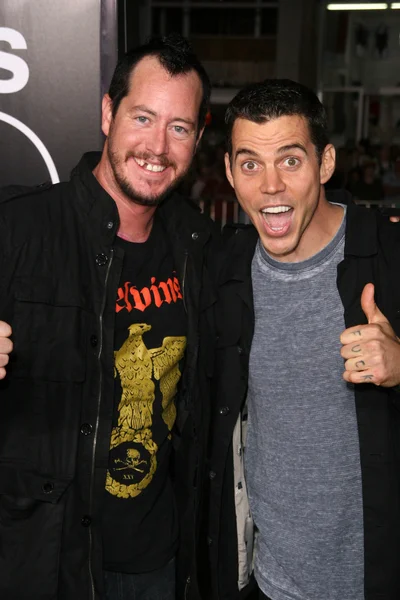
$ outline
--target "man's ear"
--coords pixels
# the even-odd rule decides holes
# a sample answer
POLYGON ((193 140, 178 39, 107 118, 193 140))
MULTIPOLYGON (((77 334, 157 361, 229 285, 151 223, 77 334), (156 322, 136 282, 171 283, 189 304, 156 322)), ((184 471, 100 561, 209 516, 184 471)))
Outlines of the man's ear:
POLYGON ((224 157, 225 161, 225 165, 226 175, 229 182, 233 189, 235 187, 231 169, 230 155, 227 153, 226 152, 224 157))
POLYGON ((325 184, 330 179, 333 174, 335 170, 336 160, 336 152, 334 147, 332 144, 328 144, 324 149, 322 155, 320 169, 320 178, 321 184, 325 184))
POLYGON ((102 100, 102 130, 105 136, 108 136, 111 124, 113 118, 112 113, 112 101, 109 95, 105 94, 102 100))

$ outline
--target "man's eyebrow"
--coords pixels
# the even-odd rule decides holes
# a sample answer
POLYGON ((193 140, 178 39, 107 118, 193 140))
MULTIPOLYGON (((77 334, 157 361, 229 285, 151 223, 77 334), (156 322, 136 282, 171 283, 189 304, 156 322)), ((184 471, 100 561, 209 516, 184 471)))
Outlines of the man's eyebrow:
POLYGON ((277 150, 278 155, 279 154, 283 154, 291 151, 295 149, 299 149, 300 150, 305 154, 307 154, 307 150, 306 149, 302 144, 298 143, 294 143, 282 147, 277 150))
MULTIPOLYGON (((144 105, 137 105, 133 107, 132 107, 130 111, 129 112, 131 113, 138 112, 144 112, 152 116, 157 117, 157 113, 151 110, 144 105)), ((186 119, 182 117, 175 117, 171 119, 171 122, 175 122, 177 121, 185 123, 195 128, 196 124, 196 123, 190 119, 186 119)))
POLYGON ((157 113, 151 110, 144 105, 137 105, 133 107, 128 111, 131 113, 139 111, 141 112, 145 112, 153 116, 157 116, 157 113))
MULTIPOLYGON (((307 153, 306 147, 299 143, 292 143, 294 144, 289 144, 281 147, 277 150, 277 154, 284 154, 288 152, 292 151, 296 149, 301 150, 304 154, 308 154, 307 153)), ((239 156, 243 154, 250 157, 257 158, 260 156, 256 151, 243 147, 238 149, 235 153, 235 160, 239 156)))
POLYGON ((171 118, 171 122, 176 122, 176 121, 184 123, 193 127, 197 126, 195 125, 197 124, 193 121, 189 119, 186 119, 182 117, 176 117, 172 119, 171 118))
POLYGON ((239 156, 244 154, 244 155, 256 158, 259 157, 259 154, 253 150, 245 148, 239 148, 235 153, 234 159, 235 157, 235 159, 239 156))

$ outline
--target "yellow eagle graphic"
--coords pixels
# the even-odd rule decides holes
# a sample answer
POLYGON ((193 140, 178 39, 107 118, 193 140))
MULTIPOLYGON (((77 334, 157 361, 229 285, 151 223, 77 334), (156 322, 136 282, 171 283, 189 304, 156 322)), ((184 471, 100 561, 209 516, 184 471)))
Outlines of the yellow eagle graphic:
POLYGON ((129 335, 119 350, 115 354, 115 376, 119 375, 121 383, 122 393, 118 408, 119 415, 117 426, 113 429, 111 437, 111 451, 124 443, 141 444, 150 456, 148 468, 143 467, 148 464, 139 453, 126 450, 124 460, 119 459, 118 469, 133 469, 137 472, 143 472, 143 478, 137 483, 123 484, 116 480, 107 472, 106 488, 111 494, 125 498, 137 496, 151 481, 157 466, 156 453, 158 448, 152 437, 151 429, 155 396, 155 384, 153 380, 159 381, 160 390, 162 397, 162 417, 170 432, 176 419, 176 409, 174 399, 180 377, 179 362, 183 358, 186 345, 186 337, 165 337, 161 347, 148 350, 143 340, 143 334, 151 329, 151 325, 140 323, 129 326, 129 335))

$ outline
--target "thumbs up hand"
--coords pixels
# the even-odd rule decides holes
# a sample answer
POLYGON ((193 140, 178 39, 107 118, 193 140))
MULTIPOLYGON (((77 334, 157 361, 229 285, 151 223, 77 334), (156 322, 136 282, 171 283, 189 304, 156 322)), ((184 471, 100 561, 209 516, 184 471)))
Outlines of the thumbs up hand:
POLYGON ((345 360, 345 369, 343 377, 346 381, 353 383, 372 383, 386 387, 392 387, 400 384, 400 342, 387 319, 379 309, 375 302, 373 284, 369 283, 364 287, 361 297, 361 307, 368 321, 367 325, 354 326, 345 330, 340 336, 340 340, 343 345, 341 349, 341 355, 345 360))
POLYGON ((11 328, 8 324, 3 321, 0 321, 0 379, 4 378, 6 374, 5 366, 9 363, 9 354, 11 353, 13 346, 12 341, 9 339, 12 332, 11 328))

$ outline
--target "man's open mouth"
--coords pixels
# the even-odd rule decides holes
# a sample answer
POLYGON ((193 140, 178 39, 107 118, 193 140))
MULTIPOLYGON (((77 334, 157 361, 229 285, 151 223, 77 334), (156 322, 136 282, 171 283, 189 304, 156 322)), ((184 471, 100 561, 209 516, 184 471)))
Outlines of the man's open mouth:
POLYGON ((264 208, 261 211, 264 220, 269 229, 275 232, 282 232, 288 229, 292 218, 293 210, 290 206, 281 205, 277 206, 273 206, 264 208))

